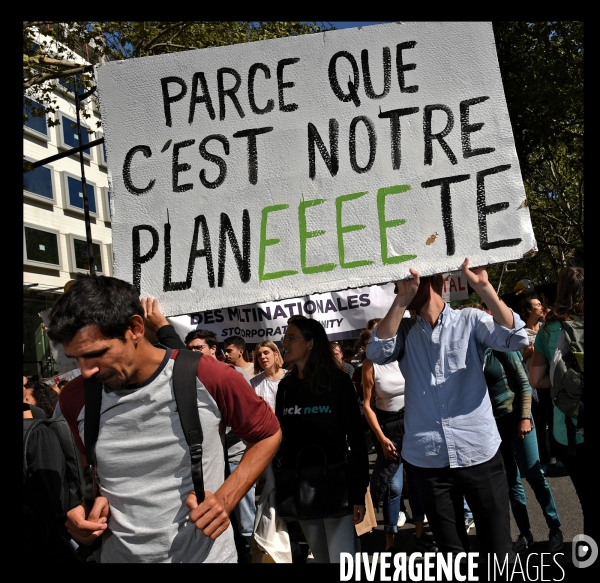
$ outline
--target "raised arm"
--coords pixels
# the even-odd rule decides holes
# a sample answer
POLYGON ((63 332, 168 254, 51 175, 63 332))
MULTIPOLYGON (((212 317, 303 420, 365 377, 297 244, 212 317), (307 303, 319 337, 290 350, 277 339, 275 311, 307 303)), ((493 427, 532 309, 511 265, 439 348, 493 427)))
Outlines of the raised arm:
POLYGON ((490 311, 496 323, 511 330, 514 326, 514 320, 512 311, 505 303, 501 301, 493 287, 489 282, 488 278, 487 271, 484 267, 474 268, 469 268, 469 261, 467 257, 462 265, 462 271, 469 284, 483 300, 490 311))
POLYGON ((161 311, 160 311, 158 299, 154 299, 149 297, 147 298, 141 298, 140 300, 145 313, 145 325, 150 329, 155 332, 163 326, 169 325, 168 321, 161 311))
POLYGON ((150 298, 141 298, 141 303, 145 313, 145 326, 156 335, 156 341, 163 345, 173 349, 185 349, 186 345, 181 339, 175 331, 174 327, 170 324, 160 310, 158 300, 150 298))
POLYGON ((412 279, 403 280, 396 282, 396 295, 392 304, 386 315, 381 321, 376 329, 378 338, 383 339, 391 338, 396 335, 405 311, 416 294, 419 287, 420 279, 419 272, 411 268, 412 279))

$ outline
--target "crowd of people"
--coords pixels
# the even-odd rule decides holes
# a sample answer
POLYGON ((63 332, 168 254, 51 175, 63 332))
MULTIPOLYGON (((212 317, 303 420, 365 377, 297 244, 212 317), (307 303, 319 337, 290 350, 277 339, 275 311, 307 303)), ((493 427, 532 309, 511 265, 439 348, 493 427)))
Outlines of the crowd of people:
POLYGON ((544 297, 533 292, 523 297, 518 315, 497 296, 483 268, 470 268, 466 258, 462 268, 464 276, 483 303, 451 308, 442 298, 442 276, 423 277, 411 268, 412 278, 397 282, 394 300, 387 313, 368 323, 355 341, 331 342, 319 321, 293 315, 280 343, 262 341, 249 351, 243 338, 231 336, 220 343, 214 332, 198 328, 181 340, 154 299, 140 297, 132 285, 116 278, 81 276, 51 308, 48 336, 78 362, 82 375, 60 386, 24 379, 24 418, 65 419, 80 453, 87 459, 88 498, 69 508, 62 484, 66 472, 58 441, 42 427, 26 452, 24 518, 51 545, 52 536, 66 540, 74 553, 55 553, 54 561, 141 562, 255 562, 261 554, 291 561, 299 559, 299 542, 305 540, 315 563, 336 563, 342 552, 354 553, 361 547, 355 528, 365 517, 367 495, 382 512, 386 551, 397 554, 396 534, 405 521, 409 501, 417 551, 455 553, 471 550, 468 533, 475 524, 479 552, 513 556, 530 550, 533 541, 522 477, 529 482, 548 526, 548 552, 558 552, 564 545, 559 512, 545 475, 551 462, 568 470, 585 517, 588 504, 583 486, 584 432, 567 437, 570 421, 551 401, 552 365, 563 322, 583 321, 583 268, 564 268, 559 276, 555 303, 548 307, 544 297), (199 436, 185 434, 174 392, 175 364, 183 350, 198 353, 199 359, 189 371, 202 428, 199 436), (42 515, 33 486, 53 498, 53 511, 42 515), (520 532, 516 541, 511 540, 509 508, 520 532), (262 544, 257 546, 255 533, 260 522, 262 544), (376 453, 374 468, 369 471, 369 453, 376 453), (205 494, 198 493, 199 478, 205 494))

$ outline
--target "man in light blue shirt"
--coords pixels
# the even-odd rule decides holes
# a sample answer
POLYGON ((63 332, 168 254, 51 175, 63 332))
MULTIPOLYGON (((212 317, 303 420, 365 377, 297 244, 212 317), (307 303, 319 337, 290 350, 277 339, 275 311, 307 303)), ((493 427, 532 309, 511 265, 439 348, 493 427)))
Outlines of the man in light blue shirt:
POLYGON ((523 321, 502 302, 489 282, 485 268, 470 269, 466 258, 462 268, 465 278, 486 304, 492 315, 473 309, 451 310, 441 297, 443 276, 420 278, 418 271, 411 269, 412 279, 397 282, 394 302, 372 336, 367 348, 367 358, 378 364, 385 364, 397 359, 406 381, 405 396, 405 432, 402 449, 402 458, 415 468, 423 503, 439 550, 443 552, 460 552, 470 550, 463 515, 463 495, 472 509, 481 553, 508 553, 512 557, 507 483, 499 449, 500 441, 483 373, 484 351, 488 347, 503 351, 519 350, 529 345, 523 321), (416 319, 402 319, 407 309, 416 311, 416 319))

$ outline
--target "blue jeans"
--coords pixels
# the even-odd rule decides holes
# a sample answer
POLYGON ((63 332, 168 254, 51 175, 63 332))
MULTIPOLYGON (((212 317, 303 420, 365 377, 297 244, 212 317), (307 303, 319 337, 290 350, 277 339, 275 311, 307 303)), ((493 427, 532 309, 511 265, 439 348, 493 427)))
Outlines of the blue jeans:
POLYGON ((552 492, 541 470, 536 432, 535 428, 521 440, 518 435, 518 426, 520 419, 512 413, 495 419, 502 441, 500 448, 504 463, 509 490, 509 497, 513 515, 520 532, 525 533, 530 530, 530 523, 528 515, 526 495, 521 482, 521 475, 527 480, 531 487, 541 508, 548 527, 552 529, 559 528, 561 524, 552 492))
POLYGON ((403 483, 403 464, 400 463, 397 471, 389 484, 388 494, 383 502, 384 532, 397 533, 398 529, 397 525, 400 508, 400 501, 402 493, 403 483))
MULTIPOLYGON (((398 528, 397 523, 400 510, 400 504, 403 487, 403 471, 405 464, 401 463, 389 486, 388 495, 383 503, 384 531, 390 533, 398 533, 398 528)), ((424 517, 424 512, 421 500, 419 495, 418 488, 414 471, 410 466, 406 465, 407 482, 409 491, 408 497, 414 521, 422 521, 424 517)))

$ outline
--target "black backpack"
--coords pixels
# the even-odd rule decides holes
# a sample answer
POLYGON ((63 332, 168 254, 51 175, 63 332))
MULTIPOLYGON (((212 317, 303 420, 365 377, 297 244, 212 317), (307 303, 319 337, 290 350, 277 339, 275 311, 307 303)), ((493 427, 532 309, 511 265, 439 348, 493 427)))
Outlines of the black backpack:
POLYGON ((68 510, 79 504, 82 498, 85 483, 83 469, 82 457, 77 447, 72 433, 65 418, 61 415, 52 419, 23 419, 23 426, 24 431, 23 440, 23 462, 24 484, 27 478, 28 468, 26 456, 28 442, 31 435, 35 428, 42 424, 51 429, 56 434, 59 439, 62 451, 65 458, 66 466, 66 475, 68 490, 68 500, 65 501, 68 510))
MULTIPOLYGON (((86 420, 84 429, 87 463, 85 470, 82 461, 82 456, 76 445, 70 428, 62 415, 54 419, 24 419, 24 483, 27 477, 27 464, 26 455, 27 441, 34 428, 42 423, 54 430, 58 435, 66 462, 69 496, 67 511, 83 502, 87 515, 93 506, 96 494, 94 465, 96 465, 95 448, 99 430, 100 410, 102 395, 102 384, 93 377, 84 380, 86 420)), ((192 476, 198 503, 204 501, 204 486, 202 464, 202 451, 203 433, 198 415, 196 389, 196 371, 201 353, 187 350, 180 350, 174 363, 173 378, 174 392, 181 423, 190 449, 192 476)), ((84 562, 101 544, 101 536, 90 546, 67 543, 80 562, 84 562)))
POLYGON ((561 321, 562 331, 558 338, 554 357, 550 370, 551 385, 550 394, 554 404, 565 416, 569 451, 571 455, 575 455, 576 431, 584 429, 584 379, 583 364, 584 342, 584 327, 583 320, 561 321), (563 352, 559 348, 566 345, 569 349, 563 352), (577 426, 573 423, 572 419, 577 421, 577 426))
MULTIPOLYGON (((27 453, 29 441, 33 432, 41 425, 48 427, 57 435, 66 464, 65 478, 66 482, 63 486, 64 498, 64 516, 61 524, 57 525, 57 532, 72 553, 76 555, 74 548, 69 541, 70 539, 66 530, 62 528, 66 517, 66 512, 79 504, 82 499, 85 483, 82 456, 77 447, 72 433, 65 418, 61 415, 52 419, 23 419, 23 483, 24 487, 28 478, 28 470, 27 453)), ((78 556, 79 560, 84 560, 83 556, 78 556)))

